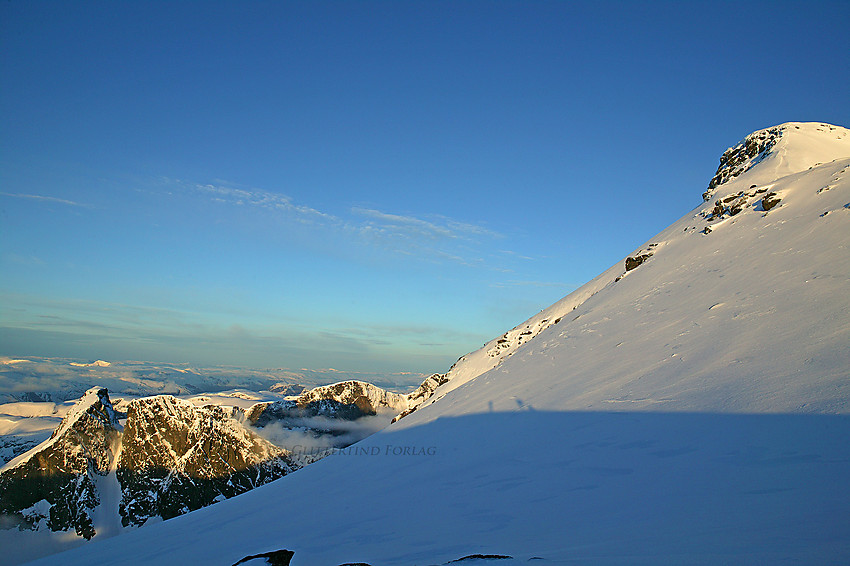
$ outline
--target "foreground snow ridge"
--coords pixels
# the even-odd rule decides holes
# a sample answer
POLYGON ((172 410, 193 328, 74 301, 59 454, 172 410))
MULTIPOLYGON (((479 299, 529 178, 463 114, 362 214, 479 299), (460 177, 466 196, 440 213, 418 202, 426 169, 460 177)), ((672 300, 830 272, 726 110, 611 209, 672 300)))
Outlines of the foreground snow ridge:
POLYGON ((40 562, 91 566, 119 561, 128 564, 233 564, 246 557, 289 549, 293 566, 363 563, 388 566, 433 565, 471 557, 462 563, 621 564, 850 564, 850 493, 846 488, 850 467, 850 305, 850 131, 822 123, 789 123, 756 132, 726 152, 708 188, 690 187, 699 206, 580 289, 458 361, 447 373, 433 376, 401 403, 407 416, 357 445, 355 455, 339 454, 215 506, 92 544, 40 562))

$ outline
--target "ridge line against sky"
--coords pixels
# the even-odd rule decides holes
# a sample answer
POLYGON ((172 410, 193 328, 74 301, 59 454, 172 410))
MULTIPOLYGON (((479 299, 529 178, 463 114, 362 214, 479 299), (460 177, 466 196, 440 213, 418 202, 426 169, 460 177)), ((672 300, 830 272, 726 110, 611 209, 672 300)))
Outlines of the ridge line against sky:
POLYGON ((459 357, 546 307, 629 254, 698 203, 723 151, 754 130, 789 121, 823 121, 847 126, 850 41, 839 24, 850 20, 847 2, 395 2, 242 2, 118 3, 89 0, 77 2, 8 2, 0 5, 0 332, 0 355, 116 359, 271 367, 334 367, 358 371, 443 372, 459 357))

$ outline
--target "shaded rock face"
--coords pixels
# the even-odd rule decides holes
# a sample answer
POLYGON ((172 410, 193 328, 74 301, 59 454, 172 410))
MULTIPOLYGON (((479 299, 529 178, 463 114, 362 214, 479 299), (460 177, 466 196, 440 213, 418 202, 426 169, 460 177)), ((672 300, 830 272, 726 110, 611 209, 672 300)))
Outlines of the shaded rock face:
POLYGON ((631 257, 627 257, 625 261, 625 270, 630 271, 636 268, 642 264, 654 254, 650 253, 647 253, 631 257))
POLYGON ((777 205, 780 201, 776 193, 770 192, 763 197, 761 201, 762 206, 763 210, 768 211, 777 205))
POLYGON ((710 200, 716 188, 731 179, 740 175, 759 162, 770 152, 782 135, 782 128, 778 126, 772 128, 761 130, 749 135, 736 145, 726 150, 720 158, 720 164, 706 191, 702 195, 705 202, 710 200))
POLYGON ((122 490, 122 498, 119 509, 123 526, 142 525, 149 517, 158 516, 167 519, 244 492, 283 476, 296 469, 288 453, 259 437, 231 418, 229 411, 216 406, 198 407, 170 396, 159 396, 134 401, 129 404, 117 474, 122 490))
MULTIPOLYGON (((261 428, 271 423, 278 423, 284 426, 300 427, 303 419, 314 417, 323 417, 353 421, 365 416, 375 415, 376 412, 355 403, 347 404, 331 399, 322 399, 313 401, 300 406, 295 400, 285 400, 256 404, 246 411, 246 420, 253 426, 261 428)), ((333 431, 323 431, 317 431, 326 434, 332 434, 333 431)))
POLYGON ((0 472, 0 513, 11 516, 20 528, 36 528, 45 527, 55 531, 73 530, 79 535, 89 539, 96 534, 92 525, 92 513, 99 503, 95 480, 96 475, 106 475, 113 457, 113 448, 117 439, 120 426, 105 389, 92 388, 88 391, 68 413, 51 437, 22 460, 0 472))

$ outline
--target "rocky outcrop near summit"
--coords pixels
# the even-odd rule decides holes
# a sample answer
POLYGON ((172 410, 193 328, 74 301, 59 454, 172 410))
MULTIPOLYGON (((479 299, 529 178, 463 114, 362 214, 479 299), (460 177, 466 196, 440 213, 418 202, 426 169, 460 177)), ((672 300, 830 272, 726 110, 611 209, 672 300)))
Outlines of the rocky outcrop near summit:
POLYGON ((783 126, 776 126, 771 128, 757 131, 747 136, 735 146, 729 148, 721 155, 719 167, 702 196, 704 201, 709 201, 717 187, 747 171, 762 160, 772 149, 782 135, 784 130, 783 126))
POLYGON ((120 427, 117 416, 110 402, 106 389, 92 388, 71 409, 49 439, 32 450, 13 459, 0 473, 0 513, 11 517, 18 527, 34 529, 45 528, 55 531, 73 530, 79 535, 88 539, 94 536, 93 513, 100 501, 96 486, 96 476, 105 476, 108 472, 118 440, 120 427))

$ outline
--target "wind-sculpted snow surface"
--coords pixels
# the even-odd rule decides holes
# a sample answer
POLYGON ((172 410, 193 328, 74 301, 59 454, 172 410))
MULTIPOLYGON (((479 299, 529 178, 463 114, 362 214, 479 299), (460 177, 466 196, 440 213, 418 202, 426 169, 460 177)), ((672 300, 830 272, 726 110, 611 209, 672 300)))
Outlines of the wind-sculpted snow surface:
POLYGON ((850 131, 816 122, 777 125, 775 140, 727 159, 735 174, 715 183, 709 199, 652 239, 621 261, 575 292, 457 362, 445 375, 433 376, 408 398, 412 412, 380 433, 281 480, 171 522, 156 524, 64 554, 62 564, 96 566, 119 556, 126 564, 236 563, 240 558, 280 549, 294 551, 293 566, 356 563, 390 566, 446 563, 459 557, 503 555, 524 563, 536 557, 544 564, 850 564, 850 493, 845 486, 850 473, 850 347, 850 131), (295 521, 279 512, 283 508, 310 509, 295 521))
POLYGON ((401 431, 388 430, 364 440, 357 455, 331 456, 281 480, 172 521, 154 524, 36 563, 90 566, 112 566, 117 555, 121 564, 234 564, 241 558, 280 549, 294 550, 292 566, 357 563, 385 566, 438 565, 472 554, 513 556, 517 563, 588 565, 843 564, 848 555, 847 494, 850 418, 836 415, 725 414, 709 413, 512 411, 447 417, 401 431), (436 447, 430 454, 394 455, 393 447, 436 447))

